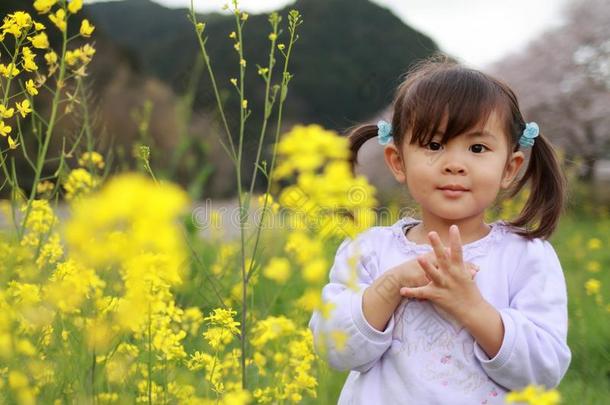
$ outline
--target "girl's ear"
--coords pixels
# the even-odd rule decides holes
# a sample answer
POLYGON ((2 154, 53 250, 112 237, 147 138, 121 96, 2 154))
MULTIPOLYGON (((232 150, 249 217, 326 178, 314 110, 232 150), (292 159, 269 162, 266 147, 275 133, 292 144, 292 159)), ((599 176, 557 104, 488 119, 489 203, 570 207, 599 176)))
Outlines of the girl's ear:
POLYGON ((501 188, 506 189, 510 187, 514 179, 525 161, 525 157, 522 151, 517 151, 512 154, 505 168, 503 176, 501 183, 501 188))
POLYGON ((405 167, 402 156, 397 148, 393 143, 390 143, 384 147, 384 158, 388 166, 395 178, 399 183, 406 183, 406 178, 405 167))

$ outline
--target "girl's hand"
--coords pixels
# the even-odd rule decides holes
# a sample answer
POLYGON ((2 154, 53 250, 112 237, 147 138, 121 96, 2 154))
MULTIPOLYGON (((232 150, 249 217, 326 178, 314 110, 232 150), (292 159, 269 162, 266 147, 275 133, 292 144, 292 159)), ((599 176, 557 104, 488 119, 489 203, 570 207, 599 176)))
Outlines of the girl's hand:
POLYGON ((462 246, 458 227, 454 224, 450 228, 450 249, 445 248, 436 232, 429 232, 428 237, 433 248, 437 263, 436 267, 427 255, 420 256, 416 259, 430 281, 425 286, 413 287, 407 286, 400 289, 401 295, 409 298, 428 299, 432 301, 442 309, 459 320, 472 308, 480 303, 483 299, 473 279, 473 270, 469 269, 463 261, 462 252, 462 246))
MULTIPOLYGON (((413 259, 405 262, 396 267, 395 270, 399 276, 399 282, 401 286, 412 287, 421 287, 427 285, 430 281, 424 268, 419 264, 417 259, 413 259)), ((438 267, 436 255, 434 251, 419 256, 425 259, 431 264, 436 267, 438 267)), ((479 269, 477 265, 468 262, 465 265, 473 280, 479 269)), ((450 255, 450 248, 446 248, 447 255, 450 255)))

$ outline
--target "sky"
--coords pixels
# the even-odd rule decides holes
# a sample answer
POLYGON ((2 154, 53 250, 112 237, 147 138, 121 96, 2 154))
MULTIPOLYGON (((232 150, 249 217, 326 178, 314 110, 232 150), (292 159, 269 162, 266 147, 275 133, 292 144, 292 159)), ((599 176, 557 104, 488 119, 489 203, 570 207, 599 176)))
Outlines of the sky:
MULTIPOLYGON (((435 40, 439 47, 465 64, 477 68, 483 68, 510 53, 517 52, 543 32, 560 24, 563 7, 571 0, 409 0, 370 0, 389 9, 406 23, 435 40)), ((294 2, 294 0, 240 0, 241 9, 253 13, 269 12, 294 2)), ((202 12, 219 11, 228 0, 194 0, 195 9, 202 12)), ((190 0, 153 0, 168 7, 190 7, 190 0)), ((107 0, 89 0, 90 2, 107 0)))

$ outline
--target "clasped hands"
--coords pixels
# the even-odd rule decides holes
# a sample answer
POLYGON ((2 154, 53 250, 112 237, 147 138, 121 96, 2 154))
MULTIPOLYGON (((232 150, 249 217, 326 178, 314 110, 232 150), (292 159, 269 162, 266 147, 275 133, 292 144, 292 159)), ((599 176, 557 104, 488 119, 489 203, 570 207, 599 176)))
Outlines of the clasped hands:
POLYGON ((433 231, 428 233, 428 238, 432 247, 433 251, 418 257, 414 260, 403 263, 395 269, 398 273, 401 280, 400 294, 404 297, 431 301, 452 315, 459 319, 483 299, 474 280, 478 267, 471 263, 464 263, 462 253, 462 245, 459 230, 456 225, 452 225, 449 230, 450 236, 450 247, 445 247, 437 233, 433 231))

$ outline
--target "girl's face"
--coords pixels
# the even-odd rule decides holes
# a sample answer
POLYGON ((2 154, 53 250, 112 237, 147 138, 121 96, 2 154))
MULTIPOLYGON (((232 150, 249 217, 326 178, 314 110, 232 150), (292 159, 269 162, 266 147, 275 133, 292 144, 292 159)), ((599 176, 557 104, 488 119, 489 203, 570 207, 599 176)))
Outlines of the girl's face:
POLYGON ((508 154, 509 150, 502 123, 497 113, 493 111, 485 125, 466 133, 458 135, 443 145, 440 141, 446 127, 446 116, 441 124, 440 133, 436 134, 428 145, 410 144, 410 131, 406 134, 401 151, 403 158, 401 158, 397 148, 393 143, 386 146, 385 153, 386 162, 399 182, 406 183, 411 195, 426 213, 445 220, 458 220, 483 215, 486 208, 492 204, 501 188, 508 188, 517 174, 524 160, 524 154, 520 151, 508 154))

